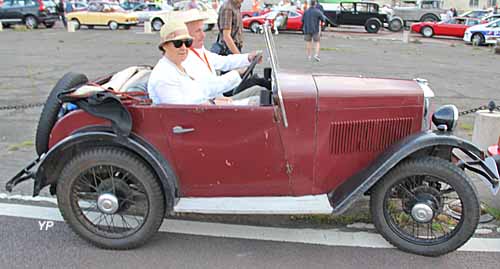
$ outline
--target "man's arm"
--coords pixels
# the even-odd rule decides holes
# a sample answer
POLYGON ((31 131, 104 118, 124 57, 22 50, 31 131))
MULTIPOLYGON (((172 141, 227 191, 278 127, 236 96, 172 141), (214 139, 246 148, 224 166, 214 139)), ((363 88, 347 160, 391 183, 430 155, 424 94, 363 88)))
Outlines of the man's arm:
POLYGON ((231 36, 231 28, 227 29, 224 29, 223 32, 223 39, 226 44, 233 54, 240 54, 240 52, 239 50, 234 42, 233 38, 231 36))
POLYGON ((227 73, 221 76, 208 76, 201 80, 197 81, 200 86, 204 92, 204 95, 206 95, 206 99, 209 99, 217 97, 221 95, 225 92, 230 91, 241 83, 241 78, 239 72, 235 70, 227 73))
POLYGON ((249 54, 235 54, 224 56, 220 55, 210 52, 206 51, 206 53, 210 63, 212 64, 215 70, 228 71, 245 67, 249 65, 252 58, 249 54))

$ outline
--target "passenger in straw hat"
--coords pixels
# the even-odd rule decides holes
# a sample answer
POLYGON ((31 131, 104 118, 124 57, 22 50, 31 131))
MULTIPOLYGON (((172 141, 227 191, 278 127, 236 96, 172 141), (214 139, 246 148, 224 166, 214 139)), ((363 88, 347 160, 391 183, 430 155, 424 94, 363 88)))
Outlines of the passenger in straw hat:
MULTIPOLYGON (((228 71, 238 69, 246 68, 254 58, 258 56, 258 53, 254 51, 248 54, 235 54, 224 56, 213 53, 204 48, 205 34, 203 30, 205 21, 208 18, 198 10, 193 9, 180 14, 181 18, 186 24, 189 33, 193 40, 193 44, 189 49, 187 58, 182 64, 188 74, 198 81, 210 77, 217 77, 217 71, 228 71)), ((259 95, 261 90, 266 89, 264 87, 270 86, 266 80, 255 77, 251 77, 243 86, 238 89, 244 90, 246 96, 259 95), (253 85, 258 85, 262 87, 250 89, 253 85)), ((232 91, 234 88, 228 87, 224 92, 232 91)))
MULTIPOLYGON (((236 71, 230 72, 220 77, 213 77, 201 80, 196 80, 188 74, 182 65, 182 63, 187 57, 189 49, 193 43, 193 39, 189 34, 186 26, 182 20, 171 20, 160 29, 160 40, 159 47, 163 55, 154 68, 150 76, 148 83, 148 93, 154 104, 160 104, 164 103, 171 104, 231 104, 235 98, 215 98, 221 95, 223 91, 229 87, 236 87, 241 81, 240 74, 236 71)), ((245 102, 238 102, 244 105, 245 102)))

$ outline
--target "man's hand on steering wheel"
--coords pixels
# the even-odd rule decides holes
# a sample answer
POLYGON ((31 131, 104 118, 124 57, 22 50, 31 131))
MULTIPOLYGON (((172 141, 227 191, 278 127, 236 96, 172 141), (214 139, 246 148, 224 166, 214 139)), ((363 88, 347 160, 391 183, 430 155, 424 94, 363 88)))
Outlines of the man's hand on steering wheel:
MULTIPOLYGON (((251 76, 251 75, 257 64, 257 63, 262 62, 262 52, 256 52, 250 64, 246 69, 242 75, 241 72, 240 72, 242 80, 239 86, 233 89, 233 91, 232 95, 234 95, 243 90, 244 89, 240 89, 241 84, 242 85, 245 85, 245 81, 249 79, 251 76)), ((249 53, 249 57, 250 59, 250 55, 249 53)))

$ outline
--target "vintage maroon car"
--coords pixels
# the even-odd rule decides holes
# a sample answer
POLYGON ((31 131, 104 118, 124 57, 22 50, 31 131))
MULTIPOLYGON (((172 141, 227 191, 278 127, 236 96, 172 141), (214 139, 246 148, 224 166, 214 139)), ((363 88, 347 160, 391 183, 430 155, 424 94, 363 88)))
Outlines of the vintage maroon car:
POLYGON ((454 17, 451 21, 447 22, 442 21, 440 22, 423 22, 415 23, 411 25, 411 31, 422 34, 425 37, 431 37, 435 35, 440 36, 446 36, 459 37, 463 38, 465 32, 468 27, 482 23, 480 19, 461 17, 454 17))
POLYGON ((249 29, 256 34, 262 27, 267 20, 272 27, 274 24, 274 20, 278 14, 280 14, 285 17, 284 21, 283 26, 277 28, 281 31, 282 30, 302 31, 302 20, 303 12, 300 10, 292 10, 286 9, 284 10, 275 10, 260 16, 251 17, 243 19, 243 26, 245 29, 249 29))
MULTIPOLYGON (((264 31, 271 67, 264 70, 265 77, 271 81, 270 88, 261 93, 261 104, 257 106, 177 105, 153 105, 141 90, 147 82, 148 68, 133 68, 89 82, 83 74, 67 73, 54 87, 43 109, 36 134, 36 147, 39 157, 8 182, 5 188, 9 191, 23 180, 34 178, 34 196, 49 185, 52 194, 57 195, 58 205, 65 220, 76 233, 86 240, 102 248, 125 249, 137 247, 147 242, 160 226, 166 214, 182 212, 220 214, 341 214, 362 196, 370 195, 371 214, 376 228, 389 242, 403 250, 422 255, 438 256, 459 248, 473 235, 479 221, 480 205, 473 183, 464 170, 469 169, 482 177, 493 193, 498 192, 499 180, 497 163, 474 145, 452 134, 458 119, 457 108, 452 105, 443 106, 432 114, 430 110, 433 93, 425 81, 307 74, 279 70, 270 30, 265 26, 264 31)), ((259 59, 255 59, 247 70, 248 75, 259 59)))

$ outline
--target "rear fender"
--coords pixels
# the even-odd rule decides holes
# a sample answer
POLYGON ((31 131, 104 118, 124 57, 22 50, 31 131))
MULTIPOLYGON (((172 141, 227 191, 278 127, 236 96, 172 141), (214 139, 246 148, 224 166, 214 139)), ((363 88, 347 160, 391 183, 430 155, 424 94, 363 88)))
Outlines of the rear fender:
POLYGON ((67 160, 79 152, 86 147, 111 146, 119 147, 127 150, 138 156, 146 162, 153 170, 161 182, 163 190, 165 194, 167 210, 172 210, 175 198, 178 193, 178 183, 177 178, 170 165, 154 147, 141 138, 133 134, 128 137, 121 137, 111 132, 101 131, 87 131, 73 134, 60 141, 45 154, 36 172, 33 196, 37 196, 45 186, 51 185, 51 193, 55 195, 55 187, 65 163, 61 160, 67 160))
POLYGON ((416 158, 424 156, 437 156, 445 159, 452 160, 452 149, 458 149, 470 157, 474 161, 466 162, 461 160, 457 163, 461 168, 466 168, 479 174, 484 177, 486 176, 492 190, 498 191, 498 172, 495 173, 491 170, 498 169, 490 164, 487 165, 484 159, 484 153, 480 148, 465 140, 448 133, 427 131, 410 136, 395 144, 378 157, 376 161, 367 168, 358 173, 347 180, 335 190, 331 191, 328 195, 335 214, 340 214, 346 210, 350 205, 368 191, 386 174, 397 165, 408 158, 416 158), (484 174, 469 168, 469 164, 476 165, 480 165, 483 170, 487 170, 484 174))

